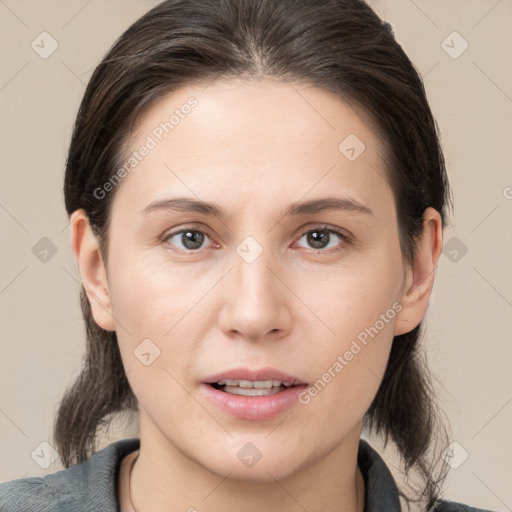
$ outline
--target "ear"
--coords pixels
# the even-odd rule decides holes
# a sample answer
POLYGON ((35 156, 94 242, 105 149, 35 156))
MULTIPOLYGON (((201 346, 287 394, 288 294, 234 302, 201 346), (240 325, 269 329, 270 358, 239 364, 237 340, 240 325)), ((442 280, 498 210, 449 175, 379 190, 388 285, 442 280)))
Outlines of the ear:
POLYGON ((112 310, 109 292, 106 269, 102 258, 98 241, 92 230, 86 213, 82 208, 73 212, 70 219, 71 244, 73 253, 78 264, 83 285, 90 303, 93 317, 95 321, 101 328, 111 331, 115 331, 115 324, 112 315, 112 310))
POLYGON ((415 252, 413 265, 407 265, 405 281, 403 288, 404 292, 400 301, 402 308, 398 314, 395 326, 395 335, 400 335, 411 331, 421 322, 426 311, 434 283, 435 271, 438 260, 442 250, 443 231, 441 217, 438 211, 430 207, 425 210, 423 217, 423 231, 415 252))

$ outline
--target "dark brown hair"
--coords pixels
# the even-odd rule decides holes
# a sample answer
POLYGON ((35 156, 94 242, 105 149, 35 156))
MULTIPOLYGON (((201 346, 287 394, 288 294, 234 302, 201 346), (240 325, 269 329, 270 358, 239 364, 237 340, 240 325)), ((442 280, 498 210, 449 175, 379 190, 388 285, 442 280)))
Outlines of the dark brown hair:
MULTIPOLYGON (((77 115, 66 165, 64 192, 68 215, 83 207, 99 240, 105 264, 107 260, 109 218, 114 190, 101 199, 93 192, 112 177, 122 164, 124 150, 137 120, 156 100, 186 84, 233 78, 270 78, 274 80, 305 83, 331 91, 369 115, 386 146, 386 173, 395 197, 402 254, 406 263, 412 263, 416 244, 423 227, 423 214, 428 207, 434 207, 440 214, 445 228, 451 198, 437 126, 429 107, 421 78, 395 38, 389 24, 383 22, 363 0, 167 0, 158 5, 129 27, 115 43, 95 70, 87 87, 77 115)), ((419 347, 423 332, 421 323, 411 332, 395 337, 382 383, 365 417, 366 427, 396 444, 407 475, 413 470, 420 476, 420 485, 409 499, 425 502, 428 509, 439 495, 446 470, 434 470, 441 460, 431 453, 438 438, 441 448, 446 432, 439 417, 430 376, 419 347)), ((63 398, 55 423, 55 442, 65 466, 85 460, 94 451, 98 428, 107 424, 114 414, 138 407, 125 375, 115 333, 102 330, 92 318, 89 301, 82 286, 81 301, 87 332, 86 356, 82 372, 63 398)))

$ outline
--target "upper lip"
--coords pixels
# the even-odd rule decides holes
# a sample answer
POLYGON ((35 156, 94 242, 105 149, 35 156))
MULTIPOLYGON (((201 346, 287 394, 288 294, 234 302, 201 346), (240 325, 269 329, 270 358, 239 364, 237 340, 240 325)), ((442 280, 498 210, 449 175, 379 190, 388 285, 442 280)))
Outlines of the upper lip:
POLYGON ((237 368, 229 369, 208 377, 203 381, 209 384, 228 379, 233 380, 262 381, 274 380, 288 383, 294 385, 307 384, 298 378, 282 372, 273 368, 267 367, 254 369, 246 368, 237 368))

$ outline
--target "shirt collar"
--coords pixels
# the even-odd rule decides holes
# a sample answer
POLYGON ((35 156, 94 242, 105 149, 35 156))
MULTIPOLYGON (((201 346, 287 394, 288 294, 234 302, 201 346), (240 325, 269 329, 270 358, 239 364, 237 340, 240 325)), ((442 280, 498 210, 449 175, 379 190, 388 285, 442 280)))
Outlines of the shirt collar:
POLYGON ((384 510, 387 512, 401 512, 398 489, 390 471, 382 458, 372 447, 367 441, 360 439, 357 461, 365 482, 365 503, 364 512, 376 512, 384 510))

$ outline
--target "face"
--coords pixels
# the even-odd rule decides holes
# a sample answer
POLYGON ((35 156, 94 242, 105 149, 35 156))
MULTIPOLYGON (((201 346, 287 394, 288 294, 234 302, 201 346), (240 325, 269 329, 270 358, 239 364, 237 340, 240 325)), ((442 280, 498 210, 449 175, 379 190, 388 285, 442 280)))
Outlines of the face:
POLYGON ((187 86, 160 99, 138 123, 126 157, 136 155, 121 174, 112 203, 107 275, 112 321, 101 326, 116 330, 125 370, 140 407, 141 438, 152 436, 164 447, 217 474, 246 479, 282 478, 340 450, 345 440, 359 438, 363 417, 378 389, 388 359, 404 286, 404 268, 399 243, 396 208, 385 173, 382 143, 366 117, 327 91, 303 85, 272 82, 218 81, 208 86, 187 86), (257 391, 240 380, 259 381, 257 391), (164 124, 175 111, 172 128, 164 124), (249 457, 261 459, 252 466, 249 457))

